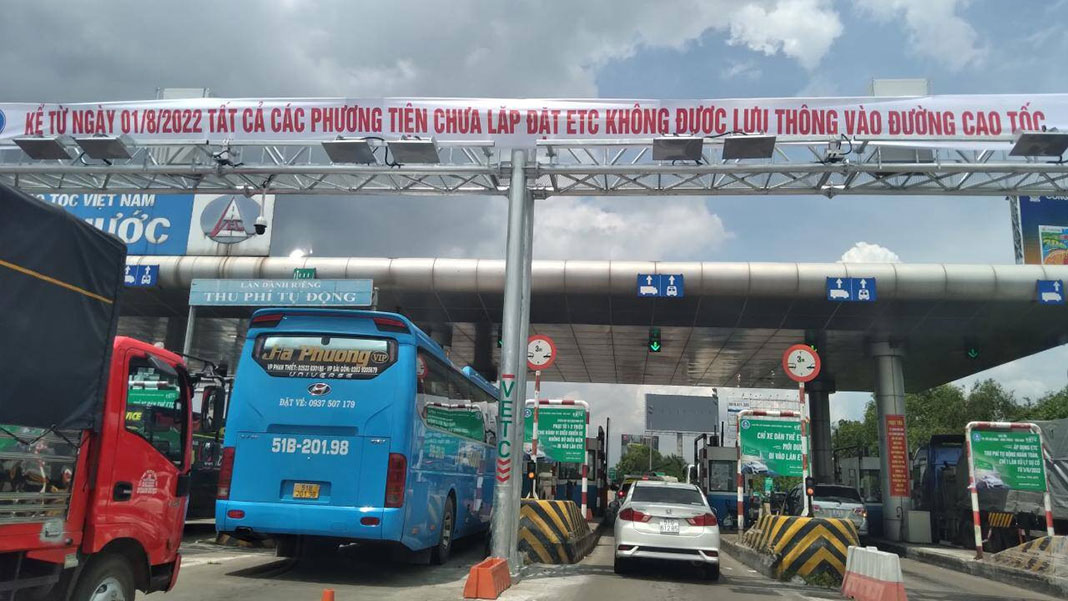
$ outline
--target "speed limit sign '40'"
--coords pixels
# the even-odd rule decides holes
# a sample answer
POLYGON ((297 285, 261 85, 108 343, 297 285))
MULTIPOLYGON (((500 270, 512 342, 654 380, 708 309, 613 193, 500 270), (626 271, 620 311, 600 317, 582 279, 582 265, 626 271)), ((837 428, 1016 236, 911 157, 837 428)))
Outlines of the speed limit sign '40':
POLYGON ((782 363, 784 371, 788 377, 797 382, 808 382, 816 378, 819 374, 821 366, 820 357, 812 347, 802 344, 797 344, 788 348, 783 357, 782 363))

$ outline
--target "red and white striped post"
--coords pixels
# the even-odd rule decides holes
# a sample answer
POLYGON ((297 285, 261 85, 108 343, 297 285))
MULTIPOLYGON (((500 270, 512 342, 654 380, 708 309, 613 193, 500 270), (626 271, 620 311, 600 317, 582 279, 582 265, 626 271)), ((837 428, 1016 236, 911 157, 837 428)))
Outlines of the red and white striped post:
MULTIPOLYGON (((738 413, 736 429, 737 466, 736 470, 738 525, 739 534, 744 531, 744 478, 742 472, 741 433, 741 424, 744 417, 754 416, 763 417, 781 417, 802 418, 801 412, 786 410, 761 410, 745 409, 738 413)), ((804 426, 802 420, 802 434, 804 431, 804 426)))
POLYGON ((965 441, 968 458, 969 478, 968 488, 971 500, 976 551, 976 559, 983 559, 983 553, 981 523, 974 464, 974 456, 972 446, 972 429, 987 430, 1027 430, 1037 435, 1039 440, 1039 451, 1042 458, 1045 490, 1044 495, 1044 506, 1047 529, 1047 535, 1051 537, 1055 535, 1052 514, 1047 471, 1044 464, 1045 456, 1043 440, 1041 428, 1035 424, 1027 422, 969 422, 966 426, 965 441))
POLYGON ((535 477, 532 483, 532 495, 534 499, 538 499, 537 488, 537 461, 538 439, 538 411, 540 395, 540 370, 536 370, 534 384, 534 405, 533 414, 532 437, 531 459, 535 466, 535 477))
MULTIPOLYGON (((584 459, 582 467, 581 500, 581 514, 585 519, 590 520, 592 516, 589 513, 587 500, 589 452, 587 442, 589 438, 589 428, 590 416, 588 407, 587 405, 585 413, 586 428, 583 439, 583 455, 584 459)), ((1047 494, 1047 511, 1049 506, 1047 494)))
MULTIPOLYGON (((801 433, 802 473, 802 486, 806 485, 810 472, 808 457, 808 429, 810 420, 809 411, 809 407, 805 400, 805 381, 799 381, 799 398, 801 421, 800 427, 801 433)), ((811 508, 811 500, 806 488, 803 495, 804 501, 804 515, 807 517, 812 517, 811 508)))

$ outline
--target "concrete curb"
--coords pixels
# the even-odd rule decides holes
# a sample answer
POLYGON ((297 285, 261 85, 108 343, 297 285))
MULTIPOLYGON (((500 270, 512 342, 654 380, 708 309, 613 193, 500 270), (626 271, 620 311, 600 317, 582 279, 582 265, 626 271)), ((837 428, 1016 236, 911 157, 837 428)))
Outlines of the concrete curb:
POLYGON ((1068 596, 1068 578, 1047 576, 1011 567, 999 565, 985 561, 980 561, 931 552, 926 549, 883 540, 872 541, 879 549, 897 554, 899 556, 956 571, 1050 595, 1064 597, 1068 596))
POLYGON ((720 541, 721 546, 728 554, 737 559, 752 569, 773 580, 778 580, 773 567, 774 560, 771 556, 763 554, 743 545, 727 536, 721 536, 720 541))

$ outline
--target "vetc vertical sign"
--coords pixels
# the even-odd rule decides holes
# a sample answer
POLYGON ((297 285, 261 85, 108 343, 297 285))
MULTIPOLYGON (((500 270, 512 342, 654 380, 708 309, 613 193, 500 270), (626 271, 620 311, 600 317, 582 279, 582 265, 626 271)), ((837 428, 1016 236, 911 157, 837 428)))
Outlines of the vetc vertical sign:
POLYGON ((887 438, 887 445, 889 473, 889 496, 894 497, 909 497, 910 491, 907 438, 906 434, 905 415, 886 415, 885 420, 885 430, 887 438))
POLYGON ((513 424, 515 401, 515 374, 501 374, 501 395, 499 416, 500 420, 497 447, 496 481, 500 484, 509 482, 513 465, 511 447, 510 430, 513 424))

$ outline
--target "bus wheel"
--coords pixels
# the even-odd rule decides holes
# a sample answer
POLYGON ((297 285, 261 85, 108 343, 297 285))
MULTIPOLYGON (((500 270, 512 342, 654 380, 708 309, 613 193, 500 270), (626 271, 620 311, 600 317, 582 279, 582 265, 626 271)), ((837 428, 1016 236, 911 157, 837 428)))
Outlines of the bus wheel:
POLYGON ((447 499, 442 516, 439 532, 439 542, 437 546, 432 549, 431 562, 436 565, 442 565, 448 561, 451 551, 453 541, 455 517, 455 502, 451 494, 447 499))

